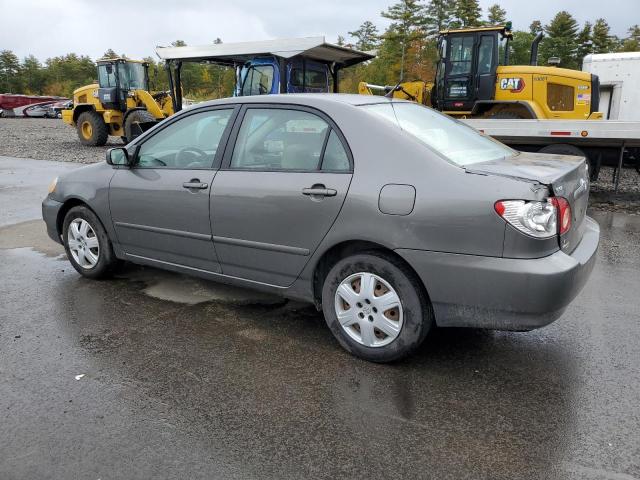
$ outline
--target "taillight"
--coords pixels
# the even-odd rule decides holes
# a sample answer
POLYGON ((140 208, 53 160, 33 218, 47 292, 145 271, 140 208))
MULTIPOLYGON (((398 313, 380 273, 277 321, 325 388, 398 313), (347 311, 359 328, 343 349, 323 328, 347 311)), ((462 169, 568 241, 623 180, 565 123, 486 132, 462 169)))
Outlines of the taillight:
POLYGON ((496 212, 510 224, 523 233, 538 238, 549 238, 555 235, 564 233, 570 229, 571 223, 571 213, 569 203, 563 197, 552 197, 544 201, 504 200, 496 202, 494 206, 496 212))
POLYGON ((559 231, 560 235, 566 233, 571 227, 571 208, 569 202, 563 197, 552 197, 550 199, 556 208, 558 212, 557 216, 558 216, 559 231))

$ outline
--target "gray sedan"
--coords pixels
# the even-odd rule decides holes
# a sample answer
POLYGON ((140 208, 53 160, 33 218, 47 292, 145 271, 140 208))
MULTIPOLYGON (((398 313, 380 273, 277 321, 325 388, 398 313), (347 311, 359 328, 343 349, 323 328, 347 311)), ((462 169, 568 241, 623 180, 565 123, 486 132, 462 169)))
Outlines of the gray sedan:
POLYGON ((70 262, 79 273, 92 279, 107 276, 123 260, 276 293, 314 303, 322 311, 333 334, 346 350, 368 360, 386 363, 415 351, 433 326, 461 326, 523 331, 543 326, 557 319, 584 285, 592 269, 599 239, 599 226, 585 214, 588 200, 588 170, 585 158, 517 152, 448 117, 417 104, 378 97, 306 94, 232 98, 201 104, 168 118, 123 148, 110 149, 105 162, 75 170, 54 181, 42 206, 49 236, 64 245, 70 262))

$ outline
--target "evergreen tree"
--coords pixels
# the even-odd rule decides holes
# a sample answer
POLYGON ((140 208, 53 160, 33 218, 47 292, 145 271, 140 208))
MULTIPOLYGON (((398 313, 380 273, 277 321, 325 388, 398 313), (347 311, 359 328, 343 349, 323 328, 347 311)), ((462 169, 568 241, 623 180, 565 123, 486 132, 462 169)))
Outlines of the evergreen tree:
POLYGON ((593 48, 593 53, 609 53, 613 48, 614 42, 610 34, 610 27, 604 19, 600 18, 596 20, 596 21, 593 27, 593 32, 592 36, 593 48))
POLYGON ((587 21, 584 25, 582 29, 577 36, 577 56, 580 66, 582 65, 582 61, 584 57, 588 54, 593 53, 592 30, 592 24, 587 21))
MULTIPOLYGON (((424 6, 417 0, 402 0, 397 3, 389 7, 386 12, 381 12, 382 16, 393 21, 383 36, 390 42, 395 43, 395 46, 399 46, 400 54, 400 67, 399 78, 403 80, 404 76, 407 52, 412 42, 424 40, 426 36, 426 18, 424 6)), ((394 45, 389 45, 393 51, 394 45)))
POLYGON ((538 33, 543 31, 543 27, 541 22, 539 21, 541 20, 533 20, 529 27, 529 30, 531 34, 535 35, 538 33))
POLYGON ((21 73, 21 67, 19 59, 11 50, 2 50, 0 53, 0 92, 15 93, 20 93, 22 88, 22 79, 19 74, 21 73))
POLYGON ((636 24, 628 29, 628 37, 623 40, 621 47, 620 46, 621 51, 629 52, 640 51, 640 26, 636 24))
POLYGON ((364 51, 368 51, 376 49, 379 44, 379 36, 377 28, 371 21, 364 21, 357 30, 347 33, 356 39, 355 47, 359 50, 364 51))
POLYGON ((340 35, 338 35, 336 43, 339 46, 344 46, 345 44, 345 40, 344 36, 340 35))
POLYGON ((501 8, 499 4, 494 4, 488 8, 488 23, 492 25, 503 25, 506 21, 506 15, 507 13, 505 9, 501 8))
POLYGON ((566 11, 562 11, 557 13, 550 23, 544 27, 547 37, 540 47, 542 63, 547 63, 549 58, 554 57, 560 58, 560 66, 572 69, 577 69, 578 65, 577 54, 577 36, 578 24, 571 14, 566 11))
POLYGON ((118 58, 118 56, 113 49, 109 49, 103 54, 102 58, 112 59, 114 58, 118 58))
POLYGON ((21 75, 23 78, 25 93, 32 94, 42 94, 45 85, 46 79, 45 77, 46 73, 43 69, 42 65, 38 59, 32 55, 30 55, 22 61, 21 75))
POLYGON ((481 25, 482 23, 481 19, 482 15, 482 11, 477 0, 457 0, 455 14, 462 27, 471 27, 481 25))
POLYGON ((451 24, 454 19, 455 9, 455 4, 454 0, 431 0, 426 8, 426 18, 427 34, 431 37, 436 37, 440 31, 447 29, 451 24))

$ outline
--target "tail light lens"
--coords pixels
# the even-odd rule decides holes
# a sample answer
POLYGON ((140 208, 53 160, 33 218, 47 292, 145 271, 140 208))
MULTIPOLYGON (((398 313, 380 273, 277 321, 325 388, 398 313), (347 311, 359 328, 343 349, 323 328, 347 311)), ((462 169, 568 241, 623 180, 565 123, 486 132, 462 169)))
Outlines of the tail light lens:
POLYGON ((568 201, 563 197, 552 197, 550 199, 556 208, 558 213, 557 216, 558 216, 559 232, 561 236, 568 231, 571 227, 571 209, 568 201))
POLYGON ((558 234, 562 234, 569 230, 571 225, 571 215, 569 203, 563 197, 552 197, 544 201, 506 200, 499 201, 495 203, 495 211, 510 224, 520 231, 528 235, 538 238, 549 238, 558 234))

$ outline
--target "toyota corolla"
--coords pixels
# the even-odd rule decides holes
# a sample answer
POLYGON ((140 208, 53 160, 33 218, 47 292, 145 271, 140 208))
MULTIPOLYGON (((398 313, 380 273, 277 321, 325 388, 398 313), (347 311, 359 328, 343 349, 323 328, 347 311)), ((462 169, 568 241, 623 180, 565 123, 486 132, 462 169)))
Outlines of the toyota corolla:
POLYGON ((110 149, 106 161, 69 172, 53 182, 42 209, 50 238, 64 245, 71 265, 86 278, 101 278, 113 272, 119 261, 127 261, 267 291, 314 303, 323 313, 329 327, 342 347, 360 357, 377 362, 393 361, 414 351, 433 327, 475 327, 520 331, 543 327, 558 318, 583 287, 593 267, 599 239, 599 226, 585 214, 588 201, 588 167, 584 158, 517 152, 449 117, 413 103, 378 97, 304 94, 233 98, 205 103, 170 117, 122 148, 110 149))

